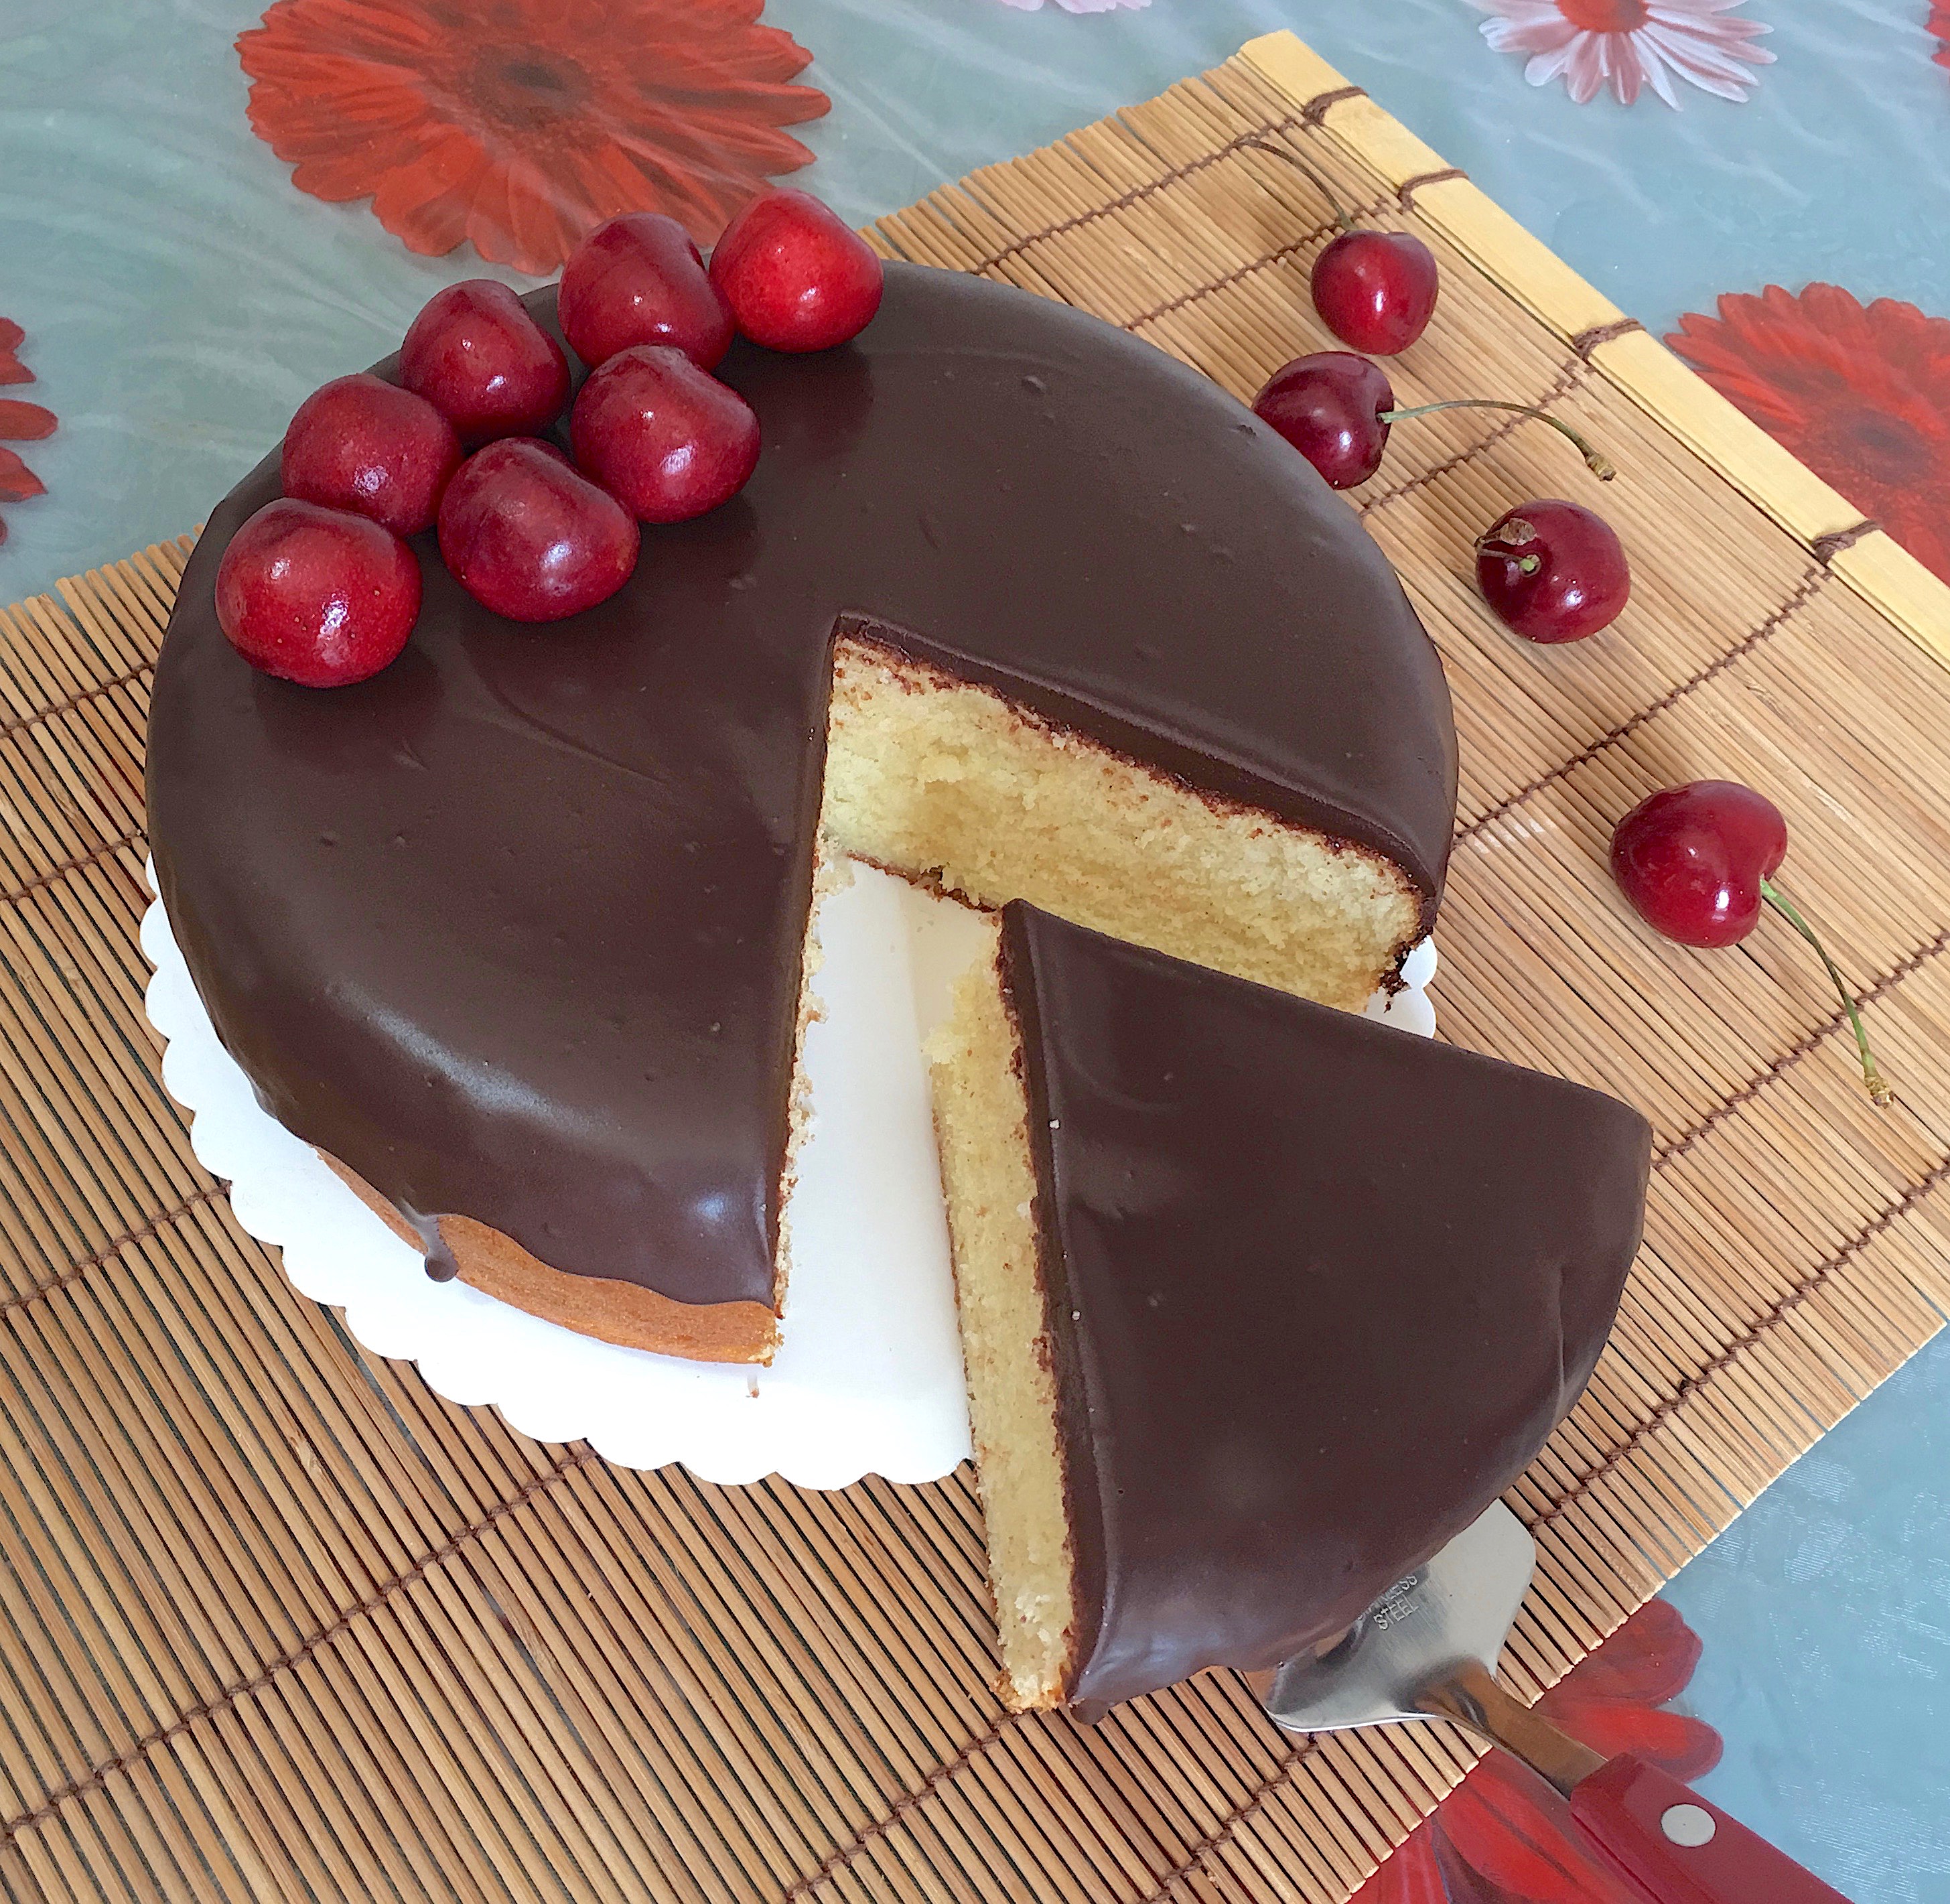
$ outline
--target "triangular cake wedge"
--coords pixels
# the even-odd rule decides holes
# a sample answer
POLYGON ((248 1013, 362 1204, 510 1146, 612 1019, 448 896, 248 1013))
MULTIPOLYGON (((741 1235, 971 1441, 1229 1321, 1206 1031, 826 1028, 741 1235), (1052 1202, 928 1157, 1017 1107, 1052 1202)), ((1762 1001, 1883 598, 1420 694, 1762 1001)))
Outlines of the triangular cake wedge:
POLYGON ((1604 1094, 1175 960, 1013 904, 1001 915, 993 955, 962 980, 952 1021, 933 1041, 936 1105, 1008 1703, 1017 1709, 1069 1704, 1086 1716, 1211 1666, 1263 1668, 1335 1631, 1472 1520, 1515 1478, 1578 1397, 1605 1342, 1640 1238, 1650 1146, 1645 1119, 1604 1094))

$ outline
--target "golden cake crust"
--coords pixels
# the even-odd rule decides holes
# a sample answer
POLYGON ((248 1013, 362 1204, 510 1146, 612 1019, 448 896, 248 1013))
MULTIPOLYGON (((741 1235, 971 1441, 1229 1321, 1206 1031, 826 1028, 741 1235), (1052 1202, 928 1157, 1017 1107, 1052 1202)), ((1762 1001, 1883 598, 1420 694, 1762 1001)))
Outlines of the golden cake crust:
MULTIPOLYGON (((616 1345, 702 1361, 764 1364, 770 1361, 777 1344, 777 1317, 766 1305, 744 1301, 696 1306, 679 1302, 646 1288, 622 1280, 568 1274, 545 1264, 503 1234, 472 1218, 447 1215, 438 1218, 439 1235, 457 1266, 460 1280, 540 1318, 616 1345)), ((321 1150, 318 1155, 400 1239, 419 1251, 425 1242, 392 1204, 352 1170, 321 1150)))

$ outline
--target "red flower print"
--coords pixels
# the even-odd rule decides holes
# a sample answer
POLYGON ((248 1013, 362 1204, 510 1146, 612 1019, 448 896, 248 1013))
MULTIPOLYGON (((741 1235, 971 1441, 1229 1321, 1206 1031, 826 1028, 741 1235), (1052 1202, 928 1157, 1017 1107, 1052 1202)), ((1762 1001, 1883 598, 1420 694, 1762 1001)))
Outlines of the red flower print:
MULTIPOLYGON (((1587 1856, 1571 1821, 1568 1803, 1552 1788, 1503 1753, 1486 1756, 1356 1895, 1351 1904, 1640 1904, 1640 1899, 1587 1856)), ((1700 1643, 1668 1602, 1649 1602, 1538 1703, 1538 1708, 1565 1731, 1606 1756, 1628 1750, 1684 1781, 1698 1778, 1718 1761, 1719 1737, 1701 1721, 1659 1709, 1689 1682, 1700 1655, 1700 1643)))
POLYGON ((469 240, 483 257, 537 276, 553 272, 593 225, 625 210, 668 212, 707 244, 768 176, 808 164, 812 154, 780 128, 823 115, 830 103, 820 91, 789 83, 811 58, 786 31, 757 24, 763 0, 279 0, 236 43, 251 86, 248 115, 254 130, 295 168, 294 184, 329 201, 372 198, 374 215, 413 251, 439 255, 469 240))
MULTIPOLYGON (((55 414, 39 405, 14 398, 0 398, 0 440, 34 441, 49 436, 58 425, 55 414)), ((0 447, 0 501, 20 502, 44 493, 45 486, 16 452, 0 447)), ((20 363, 17 353, 25 335, 18 325, 0 318, 0 385, 33 382, 34 375, 20 363)), ((5 540, 7 530, 4 519, 0 519, 0 543, 5 540)))
POLYGON ((1927 30, 1936 37, 1939 42, 1938 49, 1933 57, 1935 63, 1950 67, 1950 0, 1933 0, 1927 30))
POLYGON ((1880 298, 1865 307, 1846 290, 1818 282, 1796 298, 1773 285, 1759 296, 1727 294, 1718 300, 1719 319, 1689 313, 1667 341, 1737 406, 1943 578, 1950 581, 1950 319, 1925 316, 1911 304, 1880 298))

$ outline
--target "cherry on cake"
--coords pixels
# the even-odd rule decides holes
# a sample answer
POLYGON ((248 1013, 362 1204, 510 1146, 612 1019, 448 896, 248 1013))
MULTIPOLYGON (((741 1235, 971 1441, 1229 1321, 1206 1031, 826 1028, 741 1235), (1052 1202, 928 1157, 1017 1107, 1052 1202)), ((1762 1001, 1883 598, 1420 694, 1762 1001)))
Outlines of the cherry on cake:
MULTIPOLYGON (((1392 572, 1350 513, 1276 432, 1198 373, 1090 316, 1001 285, 910 265, 889 265, 878 312, 850 344, 805 355, 735 343, 715 372, 759 420, 761 454, 739 493, 693 519, 645 526, 634 566, 607 599, 543 624, 500 615, 461 586, 429 533, 411 539, 422 597, 411 640, 382 672, 326 693, 258 672, 224 639, 214 594, 218 566, 243 523, 280 494, 276 453, 215 511, 188 567, 158 665, 148 753, 152 846, 170 920, 219 1035, 273 1116, 332 1161, 443 1273, 606 1340, 707 1359, 764 1361, 774 1352, 790 1266, 789 1210, 821 867, 850 854, 990 906, 1019 899, 1107 934, 1335 1006, 1359 1008, 1433 921, 1454 820, 1456 746, 1441 666, 1392 572)), ((462 437, 553 429, 583 376, 555 324, 554 294, 458 287, 414 330, 403 381, 447 410, 462 437), (484 353, 494 375, 477 389, 463 372, 484 353)), ((801 254, 754 228, 727 301, 755 312, 801 254)))
POLYGON ((1212 1666, 1266 1669, 1345 1628, 1391 1585, 1434 1553, 1515 1480, 1578 1397, 1606 1341, 1640 1237, 1651 1141, 1644 1118, 1603 1094, 1181 961, 1011 903, 934 1043, 935 1101, 1007 1703, 1016 1710, 1067 1705, 1084 1717, 1212 1666))

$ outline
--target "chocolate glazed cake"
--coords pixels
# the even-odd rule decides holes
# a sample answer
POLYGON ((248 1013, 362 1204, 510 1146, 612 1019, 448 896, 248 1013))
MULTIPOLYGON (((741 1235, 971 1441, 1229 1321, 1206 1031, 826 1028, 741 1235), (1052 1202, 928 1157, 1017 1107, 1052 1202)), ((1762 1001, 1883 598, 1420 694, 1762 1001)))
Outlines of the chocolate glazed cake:
MULTIPOLYGON (((896 264, 879 316, 852 346, 805 357, 738 346, 720 369, 761 419, 764 451, 744 492, 704 518, 646 531, 634 579, 600 607, 544 628, 503 622, 462 592, 423 537, 424 608, 401 659, 359 686, 310 691, 253 672, 217 628, 212 582, 228 538, 279 487, 274 455, 216 509, 189 566, 157 672, 148 753, 151 837, 169 918, 220 1036, 273 1115, 328 1157, 444 1272, 606 1338, 704 1357, 765 1360, 783 1299, 798 1055, 821 843, 992 903, 1024 897, 1117 934, 1337 1004, 1357 1006, 1433 919, 1453 821, 1455 745, 1441 668, 1386 562, 1304 460, 1202 376, 1088 316, 990 282, 896 264)), ((550 291, 528 301, 552 326, 550 291)))
POLYGON ((1578 1397, 1605 1342, 1640 1234, 1651 1133, 1639 1114, 1601 1093, 1183 963, 1014 905, 1005 908, 993 959, 969 976, 935 1050, 936 1112, 1008 1703, 1018 1709, 1070 1703, 1082 1717, 1210 1666, 1269 1667, 1341 1628, 1508 1488, 1578 1397))

